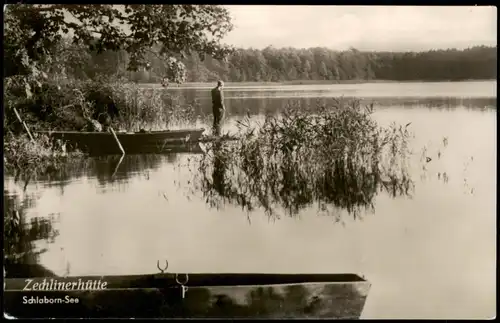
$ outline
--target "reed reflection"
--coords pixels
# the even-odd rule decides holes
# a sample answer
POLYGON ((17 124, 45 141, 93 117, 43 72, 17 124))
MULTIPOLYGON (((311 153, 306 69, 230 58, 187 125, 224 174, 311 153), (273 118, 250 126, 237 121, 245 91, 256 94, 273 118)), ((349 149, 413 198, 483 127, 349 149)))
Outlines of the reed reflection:
MULTIPOLYGON (((413 183, 410 177, 403 173, 390 175, 386 177, 374 170, 350 162, 340 161, 334 161, 331 168, 325 169, 312 175, 310 169, 294 167, 291 163, 284 163, 280 166, 274 165, 260 169, 256 166, 251 166, 253 170, 239 168, 243 165, 225 157, 221 152, 225 149, 219 145, 214 145, 213 156, 207 155, 196 175, 198 185, 192 194, 201 191, 209 206, 219 209, 227 204, 237 205, 250 212, 262 207, 268 215, 278 217, 283 209, 287 215, 293 216, 297 215, 303 210, 316 205, 320 213, 338 217, 345 210, 356 218, 360 217, 363 209, 374 211, 374 199, 380 192, 384 192, 395 198, 402 196, 411 196, 413 188, 413 183)), ((341 217, 335 220, 342 221, 341 217)))
POLYGON ((178 164, 179 154, 174 153, 172 154, 157 154, 117 156, 117 155, 95 157, 75 160, 66 163, 60 167, 49 171, 35 174, 24 174, 20 171, 14 178, 14 182, 22 184, 25 188, 29 183, 41 183, 45 187, 59 187, 63 189, 74 181, 85 177, 95 179, 98 185, 112 187, 129 183, 131 179, 147 175, 151 171, 156 170, 166 163, 171 164, 178 164))

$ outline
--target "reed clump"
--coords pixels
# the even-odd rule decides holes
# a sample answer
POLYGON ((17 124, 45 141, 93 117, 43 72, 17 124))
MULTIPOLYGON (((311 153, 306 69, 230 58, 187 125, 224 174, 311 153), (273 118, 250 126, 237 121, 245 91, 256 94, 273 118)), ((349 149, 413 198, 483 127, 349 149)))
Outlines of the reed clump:
POLYGON ((74 151, 69 154, 66 151, 64 143, 57 141, 50 140, 47 136, 43 135, 33 134, 34 142, 25 134, 17 135, 10 133, 6 135, 4 145, 4 173, 9 174, 15 174, 23 177, 43 175, 53 172, 60 168, 69 161, 84 158, 84 154, 78 151, 74 151))
POLYGON ((138 131, 142 129, 149 130, 164 130, 179 127, 196 121, 195 106, 193 103, 188 103, 182 96, 173 94, 162 88, 144 88, 134 83, 114 82, 107 85, 112 89, 113 99, 119 108, 120 115, 116 120, 116 126, 118 130, 134 131, 138 131))
POLYGON ((331 214, 335 210, 345 210, 359 217, 362 209, 373 209, 374 197, 382 189, 394 196, 410 195, 413 185, 407 170, 408 142, 411 136, 407 126, 392 125, 386 128, 380 127, 372 118, 373 106, 361 106, 358 100, 345 101, 337 99, 332 106, 303 107, 299 105, 290 105, 279 115, 268 116, 261 124, 251 122, 250 118, 240 123, 240 140, 235 143, 214 143, 195 168, 196 186, 212 206, 220 207, 224 203, 233 203, 249 211, 261 206, 270 215, 279 216, 281 210, 290 215, 296 215, 303 209, 317 203, 319 211, 331 214))

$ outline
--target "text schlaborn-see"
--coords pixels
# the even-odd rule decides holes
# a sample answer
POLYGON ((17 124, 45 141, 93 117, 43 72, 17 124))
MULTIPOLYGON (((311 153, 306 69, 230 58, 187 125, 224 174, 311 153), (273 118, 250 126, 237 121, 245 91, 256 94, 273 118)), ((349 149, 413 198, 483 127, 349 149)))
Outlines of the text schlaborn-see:
POLYGON ((30 296, 32 297, 24 296, 23 299, 23 304, 76 304, 80 302, 78 298, 74 298, 68 295, 67 295, 63 298, 54 298, 45 296, 41 297, 37 296, 30 296))

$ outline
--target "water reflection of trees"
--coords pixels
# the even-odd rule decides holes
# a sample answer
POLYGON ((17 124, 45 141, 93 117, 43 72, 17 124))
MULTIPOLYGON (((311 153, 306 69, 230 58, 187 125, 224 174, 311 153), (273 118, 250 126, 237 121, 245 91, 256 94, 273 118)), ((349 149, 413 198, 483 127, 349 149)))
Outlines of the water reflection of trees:
POLYGON ((470 98, 448 97, 424 98, 399 98, 389 97, 385 98, 376 98, 372 100, 375 104, 382 106, 397 106, 407 108, 415 108, 424 107, 429 109, 446 110, 454 110, 458 108, 464 108, 470 110, 481 110, 496 109, 496 98, 470 98))
POLYGON ((269 117, 258 130, 248 127, 239 143, 216 143, 212 145, 194 170, 195 180, 194 191, 202 192, 203 196, 211 207, 219 208, 226 204, 238 205, 249 212, 261 207, 270 215, 277 216, 282 209, 289 215, 296 215, 302 210, 316 204, 320 212, 332 215, 340 214, 339 210, 345 210, 356 217, 360 215, 363 209, 373 209, 375 196, 382 190, 394 197, 410 195, 413 188, 413 183, 405 166, 409 133, 406 127, 398 127, 394 125, 386 129, 379 128, 369 117, 369 113, 364 115, 358 107, 341 108, 324 113, 312 114, 300 107, 291 108, 292 114, 277 118, 269 117))
POLYGON ((29 194, 25 194, 21 201, 20 195, 13 195, 4 189, 4 258, 8 273, 11 272, 10 268, 20 264, 37 264, 39 261, 39 256, 47 249, 37 250, 34 242, 42 240, 51 244, 59 233, 53 226, 55 219, 55 215, 50 215, 46 217, 33 217, 28 222, 27 215, 27 210, 33 207, 36 202, 36 196, 29 194))

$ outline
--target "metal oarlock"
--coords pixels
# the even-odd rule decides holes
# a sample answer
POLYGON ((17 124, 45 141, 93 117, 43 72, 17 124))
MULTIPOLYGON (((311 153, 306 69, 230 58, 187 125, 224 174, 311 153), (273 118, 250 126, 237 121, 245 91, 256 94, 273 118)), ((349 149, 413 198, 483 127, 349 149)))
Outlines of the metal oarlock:
POLYGON ((188 274, 184 274, 185 276, 186 277, 184 282, 180 282, 179 279, 179 274, 176 274, 176 281, 179 285, 183 285, 187 284, 187 283, 189 279, 189 278, 188 274))
POLYGON ((159 259, 157 262, 157 267, 163 275, 163 273, 165 273, 168 268, 169 265, 167 260, 165 260, 165 264, 166 262, 165 268, 162 269, 160 266, 159 259))
POLYGON ((189 279, 188 274, 184 274, 185 276, 185 280, 184 282, 180 282, 179 279, 179 274, 176 274, 176 278, 175 278, 177 283, 181 286, 181 295, 183 299, 185 298, 185 294, 188 290, 188 287, 184 285, 187 284, 187 283, 189 279))

